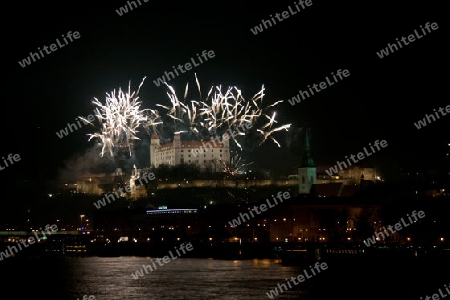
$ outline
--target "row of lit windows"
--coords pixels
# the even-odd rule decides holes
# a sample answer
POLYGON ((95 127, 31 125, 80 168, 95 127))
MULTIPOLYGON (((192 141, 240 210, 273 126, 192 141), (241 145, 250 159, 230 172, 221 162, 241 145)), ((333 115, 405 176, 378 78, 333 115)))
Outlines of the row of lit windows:
MULTIPOLYGON (((171 147, 173 146, 167 147, 159 147, 155 146, 154 149, 158 151, 165 151, 169 150, 173 152, 175 150, 171 147)), ((225 146, 221 146, 223 147, 215 147, 218 148, 228 148, 225 146)), ((187 148, 191 148, 190 144, 189 146, 188 144, 187 148)), ((183 145, 180 147, 185 148, 185 146, 183 145)), ((205 146, 200 146, 200 148, 204 147, 205 146)), ((180 150, 183 152, 183 149, 180 150)), ((190 151, 190 149, 187 150, 190 151)))
MULTIPOLYGON (((158 156, 161 157, 165 155, 166 160, 167 159, 171 159, 175 157, 172 155, 167 154, 169 153, 158 152, 160 153, 156 153, 157 158, 158 156)), ((203 149, 203 153, 205 153, 208 151, 204 150, 203 149)), ((228 152, 228 151, 226 148, 224 152, 228 152)), ((220 152, 222 152, 222 149, 220 149, 220 152)), ((183 157, 183 154, 181 154, 181 157, 183 157)), ((204 157, 206 157, 206 154, 204 154, 204 157)), ((190 153, 188 156, 191 157, 190 153)), ((214 152, 212 149, 211 152, 214 152)), ((183 150, 180 151, 183 152, 183 150)), ((191 150, 188 151, 191 152, 191 150)), ((222 154, 219 155, 222 156, 222 154)), ((173 152, 172 153, 173 155, 173 152)), ((214 155, 213 156, 214 158, 214 155)))
MULTIPOLYGON (((191 148, 191 145, 189 144, 186 146, 182 144, 181 147, 184 148, 191 148)), ((207 145, 210 145, 209 142, 204 143, 207 145)), ((204 145, 203 144, 199 147, 203 147, 204 145)), ((224 145, 222 145, 222 147, 227 147, 224 145)), ((213 144, 215 144, 214 142, 213 144)))
MULTIPOLYGON (((203 153, 209 151, 206 149, 207 148, 203 149, 203 153)), ((222 152, 222 149, 219 149, 219 152, 222 152)), ((184 152, 184 150, 182 149, 179 151, 184 152)), ((212 153, 214 149, 210 149, 211 151, 212 153)), ((225 152, 228 152, 227 148, 226 150, 225 148, 225 152)), ((188 152, 191 152, 191 149, 189 149, 188 152)), ((200 150, 202 150, 202 148, 197 149, 200 150)))
MULTIPOLYGON (((213 162, 216 160, 204 160, 203 163, 206 164, 208 162, 214 163, 213 162)), ((180 161, 181 164, 185 163, 184 158, 181 158, 180 161)), ((198 164, 199 162, 199 160, 196 160, 193 162, 198 164)), ((191 160, 188 160, 188 163, 191 163, 191 160)))
POLYGON ((155 151, 164 152, 162 151, 167 151, 169 150, 173 153, 174 150, 170 148, 172 147, 158 147, 156 146, 154 147, 155 151))
MULTIPOLYGON (((184 158, 184 156, 185 155, 181 154, 181 158, 184 158)), ((188 153, 188 157, 191 157, 190 153, 189 155, 188 153)), ((206 154, 204 154, 204 157, 206 157, 206 154)), ((222 157, 222 154, 220 154, 220 157, 222 157)), ((214 155, 212 155, 212 158, 214 158, 214 155)))
MULTIPOLYGON (((157 163, 158 162, 163 161, 173 161, 171 156, 167 158, 156 158, 157 163)), ((184 161, 184 157, 182 154, 180 159, 184 161)), ((219 159, 222 159, 222 154, 220 154, 219 159)), ((204 155, 204 158, 206 158, 206 155, 204 155)), ((212 158, 214 158, 214 155, 212 155, 212 158)), ((189 158, 192 156, 188 155, 189 158)), ((205 159, 204 161, 206 161, 205 159)))

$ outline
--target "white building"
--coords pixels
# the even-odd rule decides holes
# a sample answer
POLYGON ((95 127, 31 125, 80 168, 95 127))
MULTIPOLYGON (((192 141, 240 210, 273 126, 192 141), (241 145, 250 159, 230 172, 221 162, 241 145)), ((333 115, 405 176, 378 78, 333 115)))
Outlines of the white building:
POLYGON ((151 136, 150 151, 150 163, 151 167, 158 167, 163 164, 171 166, 182 164, 194 164, 199 166, 201 170, 205 170, 218 171, 219 166, 224 164, 228 165, 230 162, 230 154, 229 139, 223 138, 221 142, 213 139, 206 141, 181 141, 180 133, 175 133, 172 142, 165 144, 161 144, 159 136, 155 133, 151 136))

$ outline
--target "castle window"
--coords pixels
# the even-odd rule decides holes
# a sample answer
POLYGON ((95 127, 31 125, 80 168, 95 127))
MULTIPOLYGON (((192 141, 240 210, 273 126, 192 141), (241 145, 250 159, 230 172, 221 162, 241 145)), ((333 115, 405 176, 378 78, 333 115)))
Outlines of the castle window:
POLYGON ((305 176, 302 176, 302 184, 305 184, 305 176))
POLYGON ((222 149, 220 149, 220 152, 222 152, 222 149))

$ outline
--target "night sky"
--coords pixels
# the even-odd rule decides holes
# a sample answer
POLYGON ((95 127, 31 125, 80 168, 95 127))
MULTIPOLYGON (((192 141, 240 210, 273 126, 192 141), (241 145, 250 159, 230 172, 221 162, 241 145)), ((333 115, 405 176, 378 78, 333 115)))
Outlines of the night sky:
MULTIPOLYGON (((355 154, 376 140, 386 140, 389 145, 366 162, 379 166, 388 178, 401 168, 438 165, 442 162, 446 144, 450 142, 450 116, 445 116, 419 130, 413 124, 434 110, 448 105, 448 30, 444 22, 445 10, 437 1, 400 4, 395 5, 387 2, 370 3, 334 1, 312 1, 312 5, 256 35, 250 29, 260 24, 261 20, 295 7, 293 1, 262 2, 250 3, 181 1, 154 4, 140 0, 142 5, 120 16, 116 12, 127 1, 108 1, 101 5, 89 2, 16 4, 5 12, 14 22, 4 25, 2 65, 7 67, 3 81, 2 156, 19 153, 21 160, 0 172, 3 189, 7 189, 11 181, 32 180, 39 181, 57 178, 63 170, 80 170, 80 164, 95 165, 100 161, 83 160, 91 151, 96 142, 89 142, 86 135, 98 130, 87 125, 60 140, 55 133, 74 121, 76 117, 92 114, 94 96, 104 102, 106 93, 119 88, 127 89, 130 80, 132 89, 137 89, 143 77, 147 77, 140 93, 143 108, 155 108, 155 103, 170 105, 166 87, 157 87, 153 82, 166 71, 172 71, 172 65, 184 64, 204 50, 214 50, 215 57, 169 81, 182 97, 187 81, 194 89, 196 72, 204 92, 216 84, 239 86, 245 98, 250 98, 265 85, 265 104, 285 100, 277 109, 277 120, 282 124, 292 124, 290 131, 275 135, 282 147, 278 147, 269 141, 254 152, 255 166, 279 172, 295 173, 302 156, 301 132, 306 125, 310 128, 312 152, 316 165, 334 164, 346 155, 355 154), (349 69, 350 76, 293 106, 286 102, 313 83, 319 83, 339 69, 349 69), (381 59, 375 54, 397 38, 413 34, 428 22, 436 22, 439 28, 381 59), (17 63, 39 48, 51 44, 69 31, 81 33, 79 38, 23 68, 17 63)), ((149 163, 148 140, 142 140, 138 145, 136 161, 144 168, 149 163)))

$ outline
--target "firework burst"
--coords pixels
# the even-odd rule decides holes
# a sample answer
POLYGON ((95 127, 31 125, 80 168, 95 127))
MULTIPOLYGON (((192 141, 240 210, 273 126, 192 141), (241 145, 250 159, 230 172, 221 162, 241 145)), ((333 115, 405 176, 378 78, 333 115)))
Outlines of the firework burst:
POLYGON ((235 86, 224 88, 220 85, 210 87, 205 99, 202 99, 202 91, 196 74, 195 80, 199 96, 196 100, 188 100, 189 90, 189 82, 185 87, 183 99, 180 100, 174 88, 166 83, 168 97, 170 101, 170 105, 156 104, 157 109, 140 109, 142 103, 139 99, 139 91, 144 82, 144 78, 136 91, 132 92, 129 84, 127 92, 123 92, 120 87, 118 92, 107 93, 105 105, 95 98, 93 104, 97 105, 96 116, 102 127, 100 132, 89 134, 89 140, 96 138, 100 140, 102 145, 101 156, 107 152, 114 157, 114 148, 125 148, 131 153, 134 141, 139 139, 137 135, 140 129, 146 130, 148 134, 156 132, 161 136, 163 131, 169 131, 170 137, 175 132, 181 132, 191 139, 201 139, 208 140, 212 137, 222 137, 225 132, 230 129, 234 131, 238 128, 251 128, 251 130, 238 130, 239 134, 230 136, 233 146, 240 150, 244 150, 242 146, 247 139, 253 139, 245 144, 260 145, 267 141, 271 141, 280 147, 280 143, 275 139, 274 134, 279 131, 288 131, 291 124, 280 125, 276 118, 276 112, 270 110, 284 101, 279 101, 272 103, 266 107, 262 107, 265 89, 263 85, 260 91, 248 100, 244 98, 240 89, 235 86))
POLYGON ((232 177, 236 176, 236 175, 244 173, 245 171, 253 162, 247 162, 241 155, 237 154, 235 154, 230 158, 230 162, 228 163, 222 160, 217 160, 218 169, 222 170, 225 173, 231 176, 232 177))
MULTIPOLYGON (((269 140, 280 146, 279 142, 272 136, 279 131, 286 131, 290 128, 291 124, 279 125, 276 119, 276 112, 267 112, 284 101, 278 101, 273 103, 264 108, 262 106, 265 89, 263 85, 261 90, 248 100, 243 97, 242 92, 239 88, 235 86, 223 88, 222 85, 212 86, 209 90, 204 100, 191 100, 187 102, 189 84, 186 85, 183 101, 180 101, 173 87, 165 83, 168 89, 167 94, 171 102, 170 106, 159 104, 156 105, 166 111, 164 115, 170 120, 176 130, 182 130, 189 133, 192 138, 199 139, 209 139, 210 137, 221 136, 229 129, 254 127, 257 133, 258 146, 269 140), (255 125, 261 123, 259 127, 255 125)), ((234 143, 240 150, 243 150, 240 140, 245 139, 248 132, 242 131, 236 136, 230 136, 234 143)), ((195 76, 198 92, 201 98, 202 93, 197 76, 195 76)))
POLYGON ((114 157, 114 148, 117 147, 123 149, 127 149, 131 155, 132 146, 134 141, 139 139, 137 134, 140 127, 152 128, 161 123, 158 121, 159 117, 157 110, 143 109, 139 107, 143 104, 139 100, 139 91, 145 79, 145 76, 136 91, 131 92, 131 82, 126 93, 120 87, 117 94, 115 89, 110 93, 106 93, 106 100, 104 105, 96 98, 91 102, 97 106, 95 110, 97 119, 101 125, 101 131, 93 134, 89 134, 89 141, 95 138, 101 140, 102 148, 100 155, 102 156, 107 152, 114 157))

